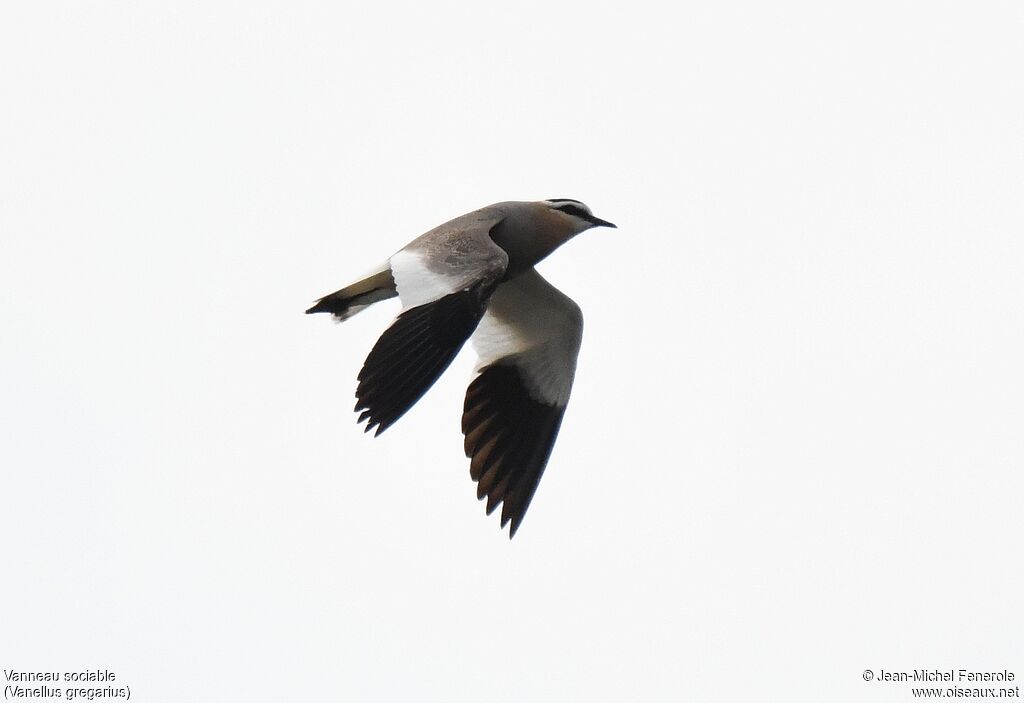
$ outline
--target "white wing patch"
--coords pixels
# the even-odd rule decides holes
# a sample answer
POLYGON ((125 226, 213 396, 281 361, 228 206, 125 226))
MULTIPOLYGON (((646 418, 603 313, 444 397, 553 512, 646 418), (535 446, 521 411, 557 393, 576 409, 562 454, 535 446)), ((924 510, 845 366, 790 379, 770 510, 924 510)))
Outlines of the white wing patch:
POLYGON ((477 370, 508 357, 514 357, 513 363, 520 370, 531 398, 548 405, 566 406, 574 378, 577 357, 582 338, 582 313, 576 303, 556 289, 533 269, 500 285, 491 297, 487 310, 472 339, 479 356, 477 370))
POLYGON ((423 251, 414 251, 402 250, 391 257, 390 262, 391 269, 402 306, 406 309, 434 301, 446 295, 460 290, 462 282, 459 277, 448 276, 431 271, 426 264, 423 251))
POLYGON ((391 257, 389 263, 403 308, 407 309, 435 301, 449 294, 466 289, 481 282, 491 286, 501 278, 508 263, 508 255, 489 238, 486 231, 460 230, 436 230, 391 257))

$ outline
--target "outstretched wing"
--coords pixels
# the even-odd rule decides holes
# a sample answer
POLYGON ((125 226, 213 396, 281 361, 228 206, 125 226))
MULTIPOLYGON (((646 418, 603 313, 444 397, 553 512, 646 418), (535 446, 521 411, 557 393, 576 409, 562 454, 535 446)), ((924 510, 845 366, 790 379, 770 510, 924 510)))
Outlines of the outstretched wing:
POLYGON ((514 536, 531 501, 551 453, 571 391, 582 334, 582 314, 578 306, 533 270, 497 287, 472 341, 480 356, 477 375, 467 391, 462 422, 466 455, 471 458, 471 476, 477 483, 478 498, 486 498, 488 515, 502 502, 501 527, 511 521, 510 536, 514 536))
POLYGON ((390 259, 390 267, 404 310, 379 339, 368 356, 358 377, 356 412, 360 412, 359 422, 367 421, 366 432, 375 429, 378 436, 417 402, 449 365, 478 325, 493 291, 503 276, 508 263, 508 255, 492 241, 488 233, 502 218, 501 213, 485 209, 456 219, 425 234, 390 259))

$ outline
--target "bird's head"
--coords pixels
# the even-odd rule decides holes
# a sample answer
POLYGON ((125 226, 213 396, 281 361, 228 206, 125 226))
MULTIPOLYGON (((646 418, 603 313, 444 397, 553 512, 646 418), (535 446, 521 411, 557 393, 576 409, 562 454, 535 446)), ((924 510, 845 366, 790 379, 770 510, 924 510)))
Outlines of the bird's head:
POLYGON ((570 229, 574 235, 594 227, 605 227, 616 228, 615 224, 596 217, 588 206, 579 201, 571 199, 550 199, 541 202, 570 229))

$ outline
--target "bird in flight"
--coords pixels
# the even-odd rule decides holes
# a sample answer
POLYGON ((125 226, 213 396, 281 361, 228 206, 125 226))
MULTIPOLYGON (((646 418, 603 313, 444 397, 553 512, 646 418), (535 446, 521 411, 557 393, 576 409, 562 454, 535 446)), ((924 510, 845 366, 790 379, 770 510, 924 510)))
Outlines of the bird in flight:
POLYGON ((442 374, 470 336, 479 358, 476 374, 467 391, 462 422, 465 450, 479 499, 486 497, 488 515, 501 503, 501 528, 511 522, 510 537, 514 536, 533 497, 553 447, 571 391, 582 334, 583 316, 577 304, 545 280, 533 266, 574 236, 594 227, 615 227, 575 199, 554 199, 535 202, 500 202, 466 214, 438 226, 414 240, 368 276, 318 300, 306 313, 329 313, 340 322, 381 300, 398 296, 403 310, 373 346, 358 376, 356 413, 377 436, 407 412, 442 374))

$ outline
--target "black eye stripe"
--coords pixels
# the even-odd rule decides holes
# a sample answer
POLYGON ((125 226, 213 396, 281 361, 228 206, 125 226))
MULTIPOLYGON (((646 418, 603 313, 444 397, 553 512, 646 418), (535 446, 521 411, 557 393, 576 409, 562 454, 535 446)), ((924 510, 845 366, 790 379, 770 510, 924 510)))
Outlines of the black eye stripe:
POLYGON ((578 217, 587 221, 593 221, 593 216, 583 209, 575 205, 569 204, 557 207, 556 209, 571 215, 578 217))

